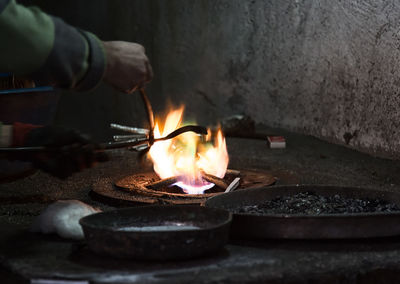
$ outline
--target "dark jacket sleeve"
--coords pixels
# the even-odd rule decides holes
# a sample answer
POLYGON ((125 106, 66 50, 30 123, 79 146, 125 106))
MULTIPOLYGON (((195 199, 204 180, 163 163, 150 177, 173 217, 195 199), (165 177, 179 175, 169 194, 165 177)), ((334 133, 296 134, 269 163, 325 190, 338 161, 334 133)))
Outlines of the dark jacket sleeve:
POLYGON ((0 72, 9 72, 33 79, 40 85, 49 85, 61 88, 72 89, 83 91, 94 88, 101 80, 104 74, 106 65, 104 49, 100 40, 94 35, 88 32, 80 30, 67 24, 59 18, 48 15, 35 7, 25 7, 16 3, 15 0, 0 0, 0 33, 3 39, 7 39, 0 44, 0 72))

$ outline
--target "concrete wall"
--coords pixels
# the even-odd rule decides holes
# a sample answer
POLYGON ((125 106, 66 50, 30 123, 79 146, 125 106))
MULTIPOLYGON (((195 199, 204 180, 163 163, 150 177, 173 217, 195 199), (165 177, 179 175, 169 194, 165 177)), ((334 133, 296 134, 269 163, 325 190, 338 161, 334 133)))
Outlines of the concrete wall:
MULTIPOLYGON (((337 143, 341 143, 374 154, 394 158, 400 158, 399 127, 400 121, 399 100, 400 73, 400 2, 384 0, 341 1, 319 0, 171 0, 57 1, 35 1, 46 9, 64 17, 72 23, 96 32, 105 39, 116 39, 137 41, 145 45, 152 61, 156 78, 149 88, 156 110, 163 109, 167 97, 174 103, 185 102, 189 116, 196 117, 200 123, 211 123, 229 114, 245 113, 251 116, 258 122, 274 127, 280 127, 311 135, 337 143)), ((104 86, 86 96, 85 104, 76 112, 80 95, 64 96, 60 106, 58 122, 77 125, 76 117, 72 118, 66 114, 74 110, 78 116, 89 120, 83 130, 90 130, 94 120, 102 127, 111 119, 134 124, 142 118, 140 99, 117 94, 104 86)), ((97 136, 105 135, 103 128, 99 128, 97 136)))

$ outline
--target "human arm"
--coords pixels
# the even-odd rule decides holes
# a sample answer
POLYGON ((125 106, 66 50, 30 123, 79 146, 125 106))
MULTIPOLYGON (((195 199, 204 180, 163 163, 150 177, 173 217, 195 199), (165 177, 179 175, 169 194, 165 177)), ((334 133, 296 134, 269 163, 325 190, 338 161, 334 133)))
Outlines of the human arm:
POLYGON ((103 42, 92 34, 69 25, 59 18, 51 16, 34 7, 25 7, 16 3, 15 0, 0 0, 0 33, 5 40, 0 46, 0 67, 2 72, 8 72, 34 80, 41 85, 49 85, 61 88, 85 91, 94 88, 103 79, 119 90, 128 92, 152 79, 151 67, 143 47, 135 43, 121 42, 103 42))

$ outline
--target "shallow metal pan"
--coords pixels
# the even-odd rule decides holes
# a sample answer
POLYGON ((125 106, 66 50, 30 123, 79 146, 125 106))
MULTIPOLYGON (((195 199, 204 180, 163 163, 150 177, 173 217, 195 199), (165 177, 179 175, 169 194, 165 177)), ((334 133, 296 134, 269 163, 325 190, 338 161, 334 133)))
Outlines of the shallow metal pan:
POLYGON ((126 209, 122 209, 99 213, 85 217, 80 220, 89 249, 96 253, 121 258, 127 258, 149 260, 173 260, 195 258, 213 253, 221 249, 229 240, 229 229, 232 218, 231 214, 227 211, 219 209, 196 206, 178 206, 146 206, 126 209))
MULTIPOLYGON (((293 215, 268 215, 234 214, 231 231, 231 237, 238 239, 343 239, 368 238, 383 237, 400 235, 400 212, 398 213, 373 213, 351 214, 293 215)), ((400 206, 400 193, 371 189, 351 187, 325 186, 323 185, 297 185, 292 186, 275 186, 264 188, 241 190, 213 197, 206 201, 205 207, 225 209, 233 212, 235 208, 247 205, 256 205, 268 200, 274 199, 278 196, 288 195, 306 191, 312 191, 320 195, 326 196, 338 194, 344 197, 355 198, 378 198, 400 206)))

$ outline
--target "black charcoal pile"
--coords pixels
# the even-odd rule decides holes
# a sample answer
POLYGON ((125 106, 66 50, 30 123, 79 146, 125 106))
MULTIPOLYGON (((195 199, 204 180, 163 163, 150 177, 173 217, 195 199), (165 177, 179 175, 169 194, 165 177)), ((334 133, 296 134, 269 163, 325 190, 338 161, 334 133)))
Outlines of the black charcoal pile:
POLYGON ((244 206, 235 210, 235 213, 263 215, 272 214, 296 214, 309 215, 332 214, 372 213, 373 212, 388 212, 399 211, 400 209, 398 205, 379 199, 364 199, 348 198, 337 195, 328 196, 328 197, 319 195, 312 192, 302 192, 297 194, 288 196, 279 196, 272 200, 268 200, 262 203, 255 205, 244 206))

